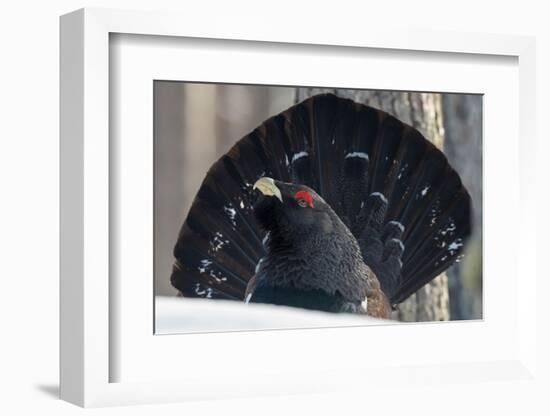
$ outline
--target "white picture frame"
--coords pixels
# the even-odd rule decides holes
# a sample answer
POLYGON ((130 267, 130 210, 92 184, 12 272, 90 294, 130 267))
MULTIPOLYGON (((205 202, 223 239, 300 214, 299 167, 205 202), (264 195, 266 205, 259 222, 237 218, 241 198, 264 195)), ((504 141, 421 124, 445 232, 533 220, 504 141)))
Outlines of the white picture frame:
MULTIPOLYGON (((405 384, 447 383, 451 381, 478 383, 488 380, 511 380, 519 382, 535 377, 536 323, 528 317, 536 316, 535 217, 524 213, 536 213, 532 178, 535 167, 534 143, 535 43, 533 38, 501 35, 390 30, 373 26, 329 35, 320 27, 304 32, 292 27, 282 30, 276 25, 242 27, 236 34, 231 22, 218 21, 212 28, 181 14, 97 9, 82 9, 61 17, 61 340, 61 398, 81 406, 98 406, 191 400, 199 398, 244 397, 266 394, 317 392, 368 387, 372 393, 396 379, 405 384), (110 34, 162 36, 155 41, 182 39, 211 39, 240 45, 253 44, 259 52, 262 45, 275 44, 280 51, 297 46, 302 49, 328 47, 333 54, 342 51, 352 54, 363 50, 384 51, 408 51, 411 55, 428 53, 434 62, 462 55, 474 63, 483 56, 513 58, 518 88, 517 105, 506 114, 495 100, 493 114, 485 115, 485 124, 500 114, 510 116, 511 132, 502 132, 516 147, 501 155, 502 160, 514 160, 506 178, 514 185, 509 208, 519 220, 512 232, 517 236, 509 256, 510 265, 500 277, 511 286, 502 289, 502 297, 510 302, 508 314, 491 314, 492 309, 485 310, 484 321, 477 324, 459 323, 441 330, 435 325, 399 325, 389 333, 388 327, 377 328, 376 336, 408 342, 416 337, 427 339, 442 335, 474 340, 488 338, 488 329, 507 342, 488 359, 491 348, 475 350, 455 361, 443 354, 428 362, 424 357, 391 363, 382 356, 391 346, 381 345, 375 359, 363 359, 360 346, 365 345, 373 334, 373 327, 300 331, 263 331, 250 336, 247 332, 220 337, 215 334, 186 335, 186 348, 208 349, 214 339, 235 352, 246 341, 253 351, 224 367, 208 363, 187 367, 185 372, 167 360, 147 365, 147 344, 166 355, 181 348, 181 336, 155 337, 151 331, 148 340, 128 338, 137 354, 133 359, 111 345, 120 327, 112 324, 113 314, 124 314, 124 307, 111 295, 118 290, 109 279, 114 266, 109 250, 112 223, 110 201, 110 176, 116 169, 110 150, 110 93, 110 34), (294 346, 298 358, 288 361, 286 356, 261 366, 254 352, 289 344, 294 346), (339 339, 346 347, 345 358, 326 356, 324 348, 331 339, 339 339), (113 364, 127 359, 128 377, 113 377, 113 364), (514 286, 520 269, 522 286, 514 286)), ((285 82, 274 74, 263 74, 263 78, 243 78, 241 82, 274 84, 285 82)), ((485 237, 498 243, 498 217, 485 228, 485 237)), ((484 210, 497 204, 499 190, 496 184, 485 198, 484 210)), ((491 284, 486 286, 485 300, 503 309, 507 304, 496 299, 492 303, 491 284)))

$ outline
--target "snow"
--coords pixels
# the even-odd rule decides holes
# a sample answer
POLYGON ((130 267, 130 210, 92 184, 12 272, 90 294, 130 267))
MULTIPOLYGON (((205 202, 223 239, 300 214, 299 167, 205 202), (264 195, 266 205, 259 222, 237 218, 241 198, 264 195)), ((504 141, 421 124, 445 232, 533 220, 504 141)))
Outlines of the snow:
POLYGON ((345 159, 356 157, 366 159, 364 160, 369 161, 369 158, 367 154, 363 152, 353 152, 346 154, 345 159))
POLYGON ((301 158, 309 156, 310 155, 306 152, 304 150, 293 155, 291 163, 293 163, 297 160, 301 158))
POLYGON ((428 186, 427 186, 421 191, 421 195, 424 196, 426 195, 430 187, 428 186))
MULTIPOLYGON (((344 327, 399 324, 398 322, 348 314, 335 314, 281 306, 249 303, 234 301, 199 299, 177 297, 155 296, 155 334, 166 334, 260 330, 277 329, 321 328, 332 327, 344 327)), ((209 295, 208 290, 199 288, 198 290, 209 295)))

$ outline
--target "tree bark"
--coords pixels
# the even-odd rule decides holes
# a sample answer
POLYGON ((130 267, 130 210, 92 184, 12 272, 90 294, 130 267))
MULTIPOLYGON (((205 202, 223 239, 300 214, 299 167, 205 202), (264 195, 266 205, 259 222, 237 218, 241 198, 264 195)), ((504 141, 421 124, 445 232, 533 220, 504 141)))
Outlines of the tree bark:
POLYGON ((466 246, 466 252, 468 253, 460 267, 453 267, 448 270, 451 314, 453 319, 481 319, 482 313, 482 209, 482 96, 477 94, 443 94, 442 99, 442 107, 444 116, 445 138, 444 149, 449 161, 459 174, 472 199, 472 234, 466 246))
MULTIPOLYGON (((429 140, 436 145, 439 149, 443 150, 444 136, 441 94, 355 90, 311 88, 296 88, 296 103, 314 95, 325 92, 330 92, 342 97, 348 98, 385 111, 393 115, 403 122, 415 127, 429 140)), ((444 272, 399 305, 392 318, 402 321, 441 321, 450 319, 450 313, 448 283, 447 276, 444 272)))

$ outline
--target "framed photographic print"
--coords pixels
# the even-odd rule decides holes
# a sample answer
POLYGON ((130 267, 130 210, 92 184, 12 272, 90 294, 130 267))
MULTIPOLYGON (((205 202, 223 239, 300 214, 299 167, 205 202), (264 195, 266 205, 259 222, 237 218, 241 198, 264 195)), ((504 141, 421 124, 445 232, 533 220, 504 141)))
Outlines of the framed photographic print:
MULTIPOLYGON (((482 181, 482 95, 202 83, 156 80, 154 84, 154 226, 155 334, 185 332, 185 324, 193 331, 267 329, 277 324, 264 319, 250 323, 250 308, 241 307, 249 327, 228 311, 213 315, 211 324, 191 313, 178 315, 177 309, 185 304, 178 296, 246 302, 256 304, 274 304, 328 312, 351 312, 397 321, 433 321, 481 319, 482 277, 481 235, 482 181), (356 246, 375 277, 365 273, 364 283, 382 287, 367 296, 361 293, 358 282, 339 281, 336 276, 351 277, 363 267, 349 258, 356 246), (267 284, 262 276, 270 280, 274 270, 284 269, 283 276, 267 284), (371 298, 370 313, 361 310, 360 303, 371 298), (354 235, 351 241, 343 241, 348 230, 354 235), (325 256, 334 257, 336 262, 325 264, 325 256), (271 185, 271 176, 281 185, 271 185), (333 248, 332 240, 342 240, 333 248), (296 193, 307 199, 294 199, 296 193)), ((202 302, 216 308, 228 302, 202 302)), ((279 325, 301 327, 291 320, 279 325)), ((283 308, 276 308, 276 316, 283 317, 283 308)), ((351 319, 352 324, 361 324, 363 320, 351 319)), ((326 314, 319 321, 326 326, 326 314)))
POLYGON ((534 323, 517 323, 532 312, 535 274, 529 248, 532 217, 520 215, 531 203, 528 178, 534 156, 525 144, 533 140, 528 111, 534 89, 533 39, 505 36, 411 33, 405 34, 377 29, 325 38, 322 31, 309 33, 250 30, 247 36, 233 35, 229 27, 204 28, 187 17, 156 13, 85 9, 61 18, 61 212, 61 397, 82 406, 162 402, 206 398, 370 388, 372 392, 397 379, 403 384, 523 380, 532 376, 535 339, 534 323), (516 286, 520 269, 533 283, 516 286), (505 223, 508 238, 500 236, 505 223), (521 225, 505 218, 521 218, 521 225))

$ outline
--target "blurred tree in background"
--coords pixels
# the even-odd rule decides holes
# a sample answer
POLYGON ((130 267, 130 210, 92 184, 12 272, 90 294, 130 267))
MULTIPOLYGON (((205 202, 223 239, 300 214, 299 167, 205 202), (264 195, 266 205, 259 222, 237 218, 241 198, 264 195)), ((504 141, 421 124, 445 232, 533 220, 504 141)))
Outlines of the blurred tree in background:
POLYGON ((449 269, 449 290, 452 295, 450 305, 452 319, 470 319, 482 317, 482 184, 482 96, 467 94, 442 94, 442 105, 445 134, 444 151, 450 162, 460 175, 465 186, 470 193, 473 203, 473 220, 472 235, 466 250, 466 255, 461 268, 456 267, 449 269))

